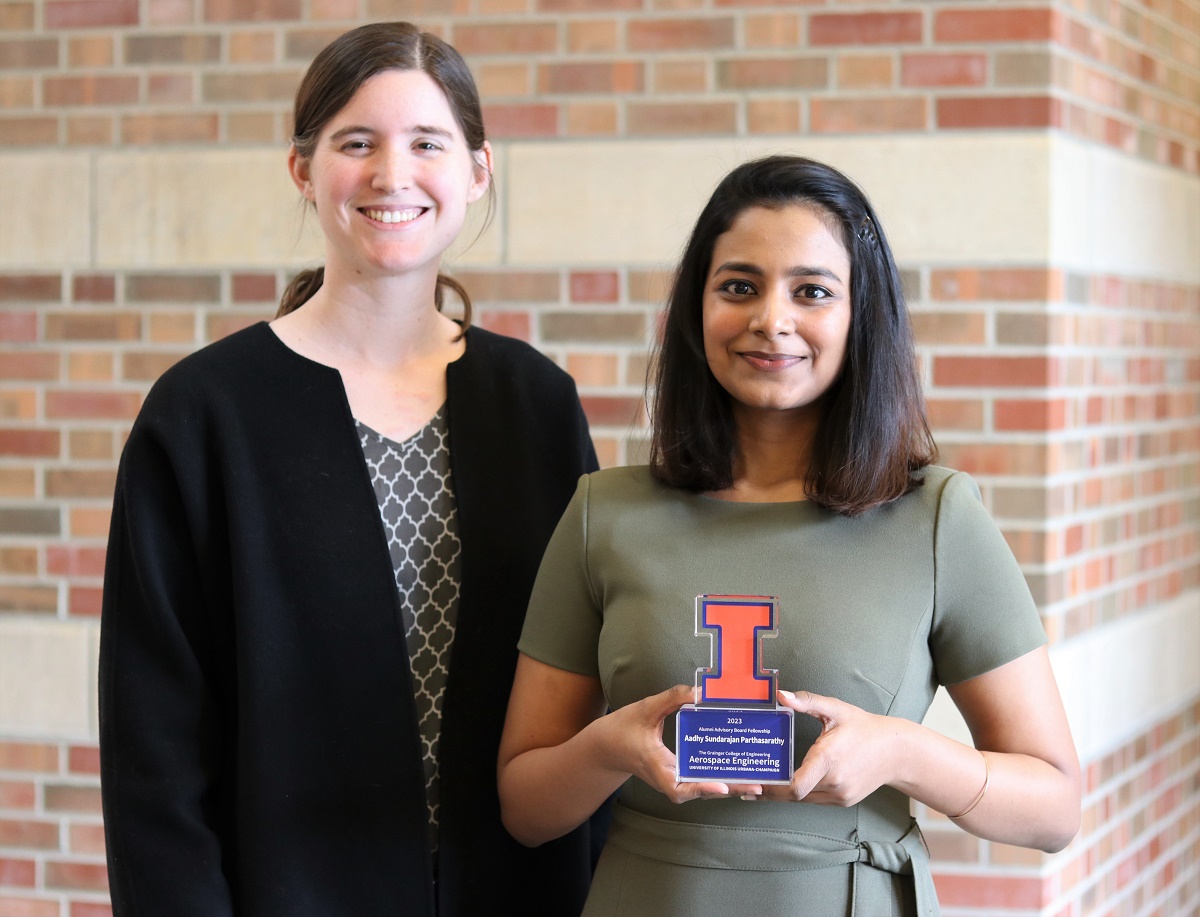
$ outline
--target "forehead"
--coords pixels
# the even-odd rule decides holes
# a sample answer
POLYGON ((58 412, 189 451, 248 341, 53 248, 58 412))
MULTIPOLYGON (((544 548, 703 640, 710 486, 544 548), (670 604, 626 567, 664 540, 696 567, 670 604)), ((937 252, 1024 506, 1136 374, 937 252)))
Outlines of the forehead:
POLYGON ((419 70, 401 70, 391 69, 374 74, 361 85, 343 108, 333 116, 326 128, 326 132, 342 128, 349 124, 357 124, 373 130, 406 130, 417 126, 441 128, 457 136, 461 135, 454 113, 443 90, 429 75, 419 70))
POLYGON ((849 255, 840 237, 840 228, 830 213, 809 203, 796 203, 778 207, 752 206, 743 210, 735 217, 728 230, 715 239, 712 262, 714 268, 729 259, 775 262, 788 266, 802 262, 822 261, 849 266, 849 255))

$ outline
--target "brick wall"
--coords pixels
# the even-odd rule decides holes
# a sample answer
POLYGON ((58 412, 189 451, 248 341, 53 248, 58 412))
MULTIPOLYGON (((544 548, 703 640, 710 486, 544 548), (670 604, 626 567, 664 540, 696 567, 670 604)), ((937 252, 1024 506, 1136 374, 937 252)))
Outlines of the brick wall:
POLYGON ((235 212, 246 226, 260 213, 287 231, 266 241, 206 199, 232 209, 247 193, 230 191, 252 160, 282 171, 290 98, 307 61, 331 37, 367 18, 414 18, 463 49, 481 85, 502 195, 496 224, 453 266, 476 300, 479 324, 532 341, 576 377, 604 465, 637 461, 645 454, 645 361, 674 257, 713 180, 735 161, 769 149, 798 149, 848 169, 880 205, 911 295, 934 424, 946 463, 974 473, 1026 573, 1051 638, 1086 770, 1084 829, 1069 849, 1053 858, 979 841, 925 812, 945 914, 1179 915, 1200 912, 1200 470, 1200 5, 1194 0, 1074 0, 1070 2, 779 3, 738 0, 0 0, 0 917, 100 917, 107 912, 96 773, 94 667, 103 554, 115 467, 123 438, 149 384, 180 355, 271 313, 286 277, 316 251, 294 228, 291 187, 235 212), (1104 693, 1131 681, 1137 705, 1104 693))

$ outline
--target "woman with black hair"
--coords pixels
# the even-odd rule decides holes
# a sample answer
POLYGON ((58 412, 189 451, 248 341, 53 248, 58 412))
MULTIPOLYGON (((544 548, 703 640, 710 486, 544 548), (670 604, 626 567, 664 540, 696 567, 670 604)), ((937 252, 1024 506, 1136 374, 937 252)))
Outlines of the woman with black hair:
POLYGON ((531 601, 500 754, 500 792, 505 824, 517 839, 536 846, 575 828, 611 792, 621 795, 584 915, 933 914, 938 911, 925 848, 909 808, 915 799, 985 839, 1055 851, 1072 839, 1081 816, 1079 767, 1035 607, 1017 564, 967 475, 935 466, 908 317, 894 259, 876 215, 860 190, 840 172, 808 159, 780 156, 744 164, 722 180, 699 218, 676 276, 657 365, 651 465, 585 476, 546 552, 531 601), (778 670, 778 702, 795 712, 795 769, 788 784, 677 782, 674 742, 663 724, 694 697, 693 675, 710 663, 707 641, 696 636, 694 602, 708 594, 777 596, 779 636, 763 649, 764 663, 778 670), (939 685, 945 685, 973 733, 974 749, 919 725, 939 685))

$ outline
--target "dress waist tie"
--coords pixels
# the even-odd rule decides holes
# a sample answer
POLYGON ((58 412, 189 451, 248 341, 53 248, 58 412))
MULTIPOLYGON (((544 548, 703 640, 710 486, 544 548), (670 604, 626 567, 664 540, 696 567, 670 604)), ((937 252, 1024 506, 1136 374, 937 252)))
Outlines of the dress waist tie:
POLYGON ((608 843, 637 855, 673 864, 706 868, 769 871, 803 870, 858 864, 913 878, 917 917, 938 917, 940 912, 929 864, 929 855, 916 820, 898 841, 849 840, 788 830, 700 824, 671 821, 641 814, 619 804, 615 805, 608 843))

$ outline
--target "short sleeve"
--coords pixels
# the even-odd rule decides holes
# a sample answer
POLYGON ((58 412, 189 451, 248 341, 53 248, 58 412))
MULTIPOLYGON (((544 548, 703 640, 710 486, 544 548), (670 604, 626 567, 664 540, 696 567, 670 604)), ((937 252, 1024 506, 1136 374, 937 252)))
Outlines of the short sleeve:
POLYGON ((935 590, 933 623, 930 645, 939 683, 949 685, 959 683, 1003 665, 1048 642, 1027 583, 1000 530, 982 503, 978 487, 969 475, 960 472, 950 475, 944 482, 938 503, 935 537, 935 590))
POLYGON ((587 559, 587 532, 590 479, 586 474, 580 480, 575 493, 558 524, 545 552, 534 585, 518 648, 522 653, 549 665, 579 674, 599 677, 598 650, 602 613, 590 581, 587 559))

